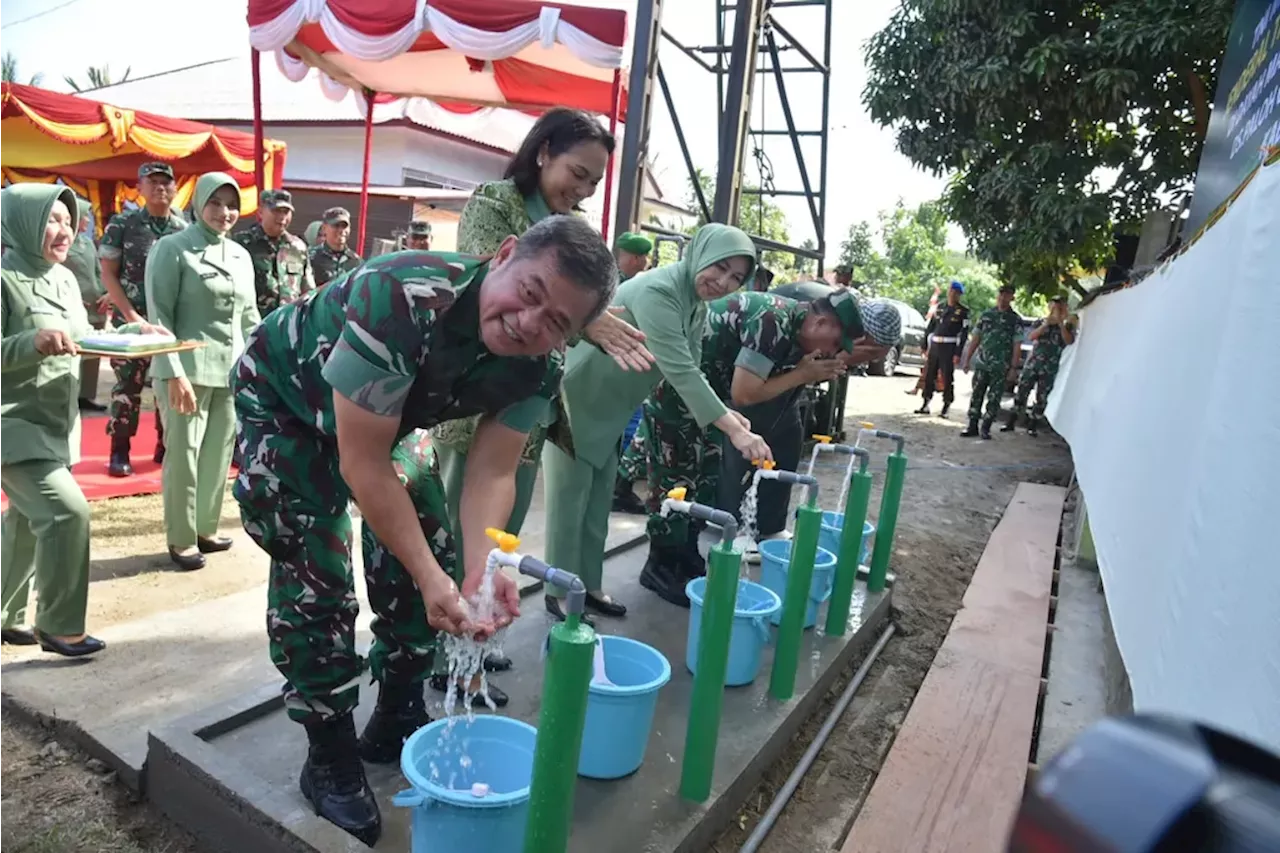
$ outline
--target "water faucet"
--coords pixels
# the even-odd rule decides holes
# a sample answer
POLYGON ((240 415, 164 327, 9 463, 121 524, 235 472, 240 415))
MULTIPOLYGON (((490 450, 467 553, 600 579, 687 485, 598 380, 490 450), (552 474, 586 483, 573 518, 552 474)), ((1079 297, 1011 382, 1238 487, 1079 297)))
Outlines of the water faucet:
POLYGON ((534 557, 517 553, 520 542, 518 536, 493 528, 487 528, 485 533, 499 546, 491 550, 486 566, 486 571, 493 571, 499 565, 509 566, 521 573, 566 590, 566 612, 581 615, 585 610, 586 587, 577 575, 550 566, 534 557))
POLYGON ((684 487, 678 487, 669 491, 662 504, 660 512, 665 519, 671 512, 679 512, 720 526, 722 533, 722 545, 727 549, 731 548, 737 535, 738 525, 736 518, 730 513, 701 504, 685 500, 688 490, 684 487))
POLYGON ((816 505, 819 488, 818 480, 812 475, 777 469, 775 463, 771 461, 764 461, 756 475, 761 479, 770 479, 786 483, 804 485, 808 487, 808 502, 810 506, 816 505))
POLYGON ((873 432, 876 437, 894 441, 896 444, 896 453, 902 455, 904 451, 905 439, 902 435, 877 429, 873 432))

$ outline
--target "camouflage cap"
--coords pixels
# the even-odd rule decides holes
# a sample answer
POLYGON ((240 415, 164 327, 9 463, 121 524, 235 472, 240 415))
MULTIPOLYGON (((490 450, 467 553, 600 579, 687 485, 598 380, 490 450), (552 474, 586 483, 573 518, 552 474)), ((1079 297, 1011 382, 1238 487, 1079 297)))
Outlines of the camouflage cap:
POLYGON ((336 224, 340 223, 350 225, 351 219, 351 215, 349 211, 341 207, 332 207, 323 212, 322 219, 325 224, 336 224))
POLYGON ((837 317, 842 328, 841 344, 844 351, 852 351, 854 341, 862 337, 865 333, 863 321, 856 297, 850 290, 840 289, 819 300, 817 304, 830 309, 837 317))
POLYGON ((155 161, 142 164, 138 170, 138 178, 141 179, 152 176, 161 176, 166 177, 172 180, 175 179, 175 174, 171 165, 167 163, 155 161))
POLYGON ((898 310, 890 301, 877 299, 864 301, 860 307, 863 324, 867 333, 879 346, 894 347, 901 339, 902 318, 898 310))
POLYGON ((431 223, 425 220, 414 220, 409 224, 408 231, 409 236, 424 237, 430 237, 432 234, 432 228, 431 223))
POLYGON ((261 208, 268 209, 278 209, 282 208, 290 210, 294 209, 291 194, 286 190, 267 190, 260 193, 259 204, 261 208))

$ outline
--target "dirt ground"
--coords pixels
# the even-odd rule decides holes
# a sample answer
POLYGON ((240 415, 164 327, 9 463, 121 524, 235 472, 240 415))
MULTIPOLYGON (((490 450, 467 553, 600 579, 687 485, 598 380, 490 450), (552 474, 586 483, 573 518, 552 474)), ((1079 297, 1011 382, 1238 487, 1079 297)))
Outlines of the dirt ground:
MULTIPOLYGON (((920 398, 903 393, 915 383, 915 370, 907 367, 895 378, 854 378, 846 411, 851 425, 864 420, 905 435, 910 461, 891 570, 899 576, 894 594, 898 634, 887 646, 763 848, 767 851, 823 851, 838 848, 946 632, 989 535, 1019 481, 1065 483, 1071 470, 1066 445, 1049 431, 1037 438, 997 432, 992 442, 960 438, 969 380, 959 379, 960 395, 950 420, 911 415, 920 398)), ((5 713, 0 782, 4 850, 19 853, 192 853, 198 849, 188 836, 126 790, 103 766, 53 739, 49 732, 22 724, 5 713)), ((234 503, 229 497, 224 509, 224 531, 238 540, 235 550, 210 557, 208 569, 190 574, 173 571, 165 552, 159 495, 94 502, 89 626, 98 628, 251 588, 265 581, 266 561, 240 529, 234 503)), ((712 849, 721 853, 737 850, 799 758, 860 661, 855 661, 795 742, 796 746, 771 771, 738 819, 712 849)), ((872 498, 873 518, 880 501, 878 474, 872 498)), ((820 471, 825 484, 839 480, 833 470, 820 471)), ((824 503, 835 499, 824 487, 824 503)))
MULTIPOLYGON (((890 568, 897 576, 893 596, 896 633, 879 657, 761 849, 767 853, 813 853, 839 849, 908 710, 959 605, 988 538, 1020 481, 1066 484, 1071 472, 1069 452, 1064 441, 1046 429, 1033 439, 1020 428, 1014 433, 993 432, 994 440, 962 439, 970 380, 957 373, 958 398, 947 421, 936 416, 942 401, 935 394, 930 417, 909 414, 920 404, 920 397, 906 395, 918 376, 915 368, 905 368, 894 378, 858 378, 851 381, 847 409, 848 425, 863 420, 906 436, 909 463, 890 568)), ((834 687, 785 755, 769 772, 731 828, 712 846, 712 853, 737 852, 799 760, 862 660, 855 660, 834 687)), ((882 476, 876 475, 871 516, 879 505, 882 476)))

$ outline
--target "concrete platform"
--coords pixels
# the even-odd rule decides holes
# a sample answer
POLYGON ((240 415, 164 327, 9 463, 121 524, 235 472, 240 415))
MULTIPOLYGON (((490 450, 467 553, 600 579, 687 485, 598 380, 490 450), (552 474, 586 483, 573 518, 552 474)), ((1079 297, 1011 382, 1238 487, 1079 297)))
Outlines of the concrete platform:
MULTIPOLYGON (((112 768, 129 787, 142 789, 148 731, 252 691, 264 683, 281 682, 267 654, 265 630, 266 583, 256 588, 95 631, 108 645, 107 651, 91 659, 69 659, 41 653, 37 648, 14 651, 18 658, 0 668, 4 707, 51 724, 112 768)), ((643 543, 645 517, 614 514, 607 543, 612 553, 643 543)), ((529 553, 542 553, 543 525, 540 500, 528 518, 530 534, 523 538, 529 553)), ((367 638, 372 615, 366 597, 362 571, 356 571, 356 591, 362 607, 357 623, 358 635, 367 638)), ((521 595, 532 595, 542 588, 540 582, 522 585, 521 595)), ((530 600, 529 610, 542 611, 541 600, 530 600)), ((258 551, 265 577, 268 557, 258 551)))
MULTIPOLYGON (((795 699, 782 704, 766 696, 773 649, 767 649, 762 673, 755 684, 727 691, 712 798, 702 805, 680 800, 678 786, 692 679, 684 665, 688 613, 639 588, 638 577, 646 552, 639 548, 616 555, 606 564, 606 589, 631 608, 625 620, 599 619, 601 632, 623 634, 658 647, 671 661, 673 678, 662 692, 644 766, 630 778, 609 782, 579 779, 571 851, 629 850, 668 853, 706 850, 852 658, 873 641, 889 614, 889 592, 870 596, 859 585, 850 620, 852 630, 843 638, 827 638, 819 630, 806 633, 795 699)), ((270 682, 232 701, 215 705, 150 733, 147 792, 154 803, 217 851, 343 853, 369 849, 312 814, 297 790, 297 777, 305 751, 305 732, 283 714, 278 682, 270 682)), ((543 671, 538 650, 552 622, 541 607, 530 606, 509 632, 506 645, 515 670, 493 678, 513 699, 503 713, 537 725, 543 671)), ((384 832, 378 850, 402 852, 409 849, 409 811, 391 806, 390 797, 406 786, 396 766, 368 769, 383 810, 384 832)), ((367 686, 356 718, 361 725, 373 706, 373 690, 367 686)))

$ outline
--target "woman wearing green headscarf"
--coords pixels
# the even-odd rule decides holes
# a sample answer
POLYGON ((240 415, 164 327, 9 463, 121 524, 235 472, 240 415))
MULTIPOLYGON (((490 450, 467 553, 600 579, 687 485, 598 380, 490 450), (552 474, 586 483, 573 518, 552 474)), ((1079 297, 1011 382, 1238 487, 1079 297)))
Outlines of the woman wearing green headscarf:
POLYGON ((323 223, 318 220, 310 223, 307 227, 304 233, 304 240, 309 250, 320 242, 320 234, 323 223))
MULTIPOLYGON (((620 286, 612 305, 621 308, 621 317, 643 332, 659 368, 643 372, 623 371, 609 356, 580 343, 568 353, 562 387, 562 399, 569 423, 556 426, 556 442, 544 452, 547 529, 546 561, 550 564, 578 575, 588 589, 587 607, 607 615, 624 615, 625 607, 602 593, 602 573, 609 515, 617 472, 620 440, 633 413, 662 378, 675 388, 701 429, 713 423, 747 459, 772 459, 768 445, 750 429, 748 420, 725 406, 699 369, 707 302, 735 292, 752 275, 756 265, 755 247, 750 238, 736 227, 709 223, 694 235, 682 261, 640 274, 620 286)), ((563 619, 560 601, 549 595, 545 600, 550 613, 563 619)))
POLYGON ((216 172, 200 176, 193 196, 194 226, 160 239, 153 248, 145 273, 146 298, 153 317, 182 340, 195 340, 205 344, 201 349, 154 357, 151 374, 163 387, 156 387, 157 406, 165 423, 166 449, 162 471, 164 515, 170 559, 185 571, 204 567, 205 554, 229 549, 233 540, 216 535, 233 451, 235 419, 229 380, 231 367, 243 351, 245 338, 259 322, 253 264, 247 249, 226 237, 240 216, 240 191, 231 176, 216 172))
MULTIPOLYGON (((64 266, 76 233, 78 213, 74 194, 66 186, 22 184, 5 188, 0 196, 0 229, 6 250, 0 263, 0 324, 3 334, 0 363, 0 482, 11 503, 3 521, 0 587, 3 629, 0 637, 6 644, 40 645, 44 650, 73 658, 105 649, 105 643, 85 633, 89 564, 89 506, 69 467, 80 459, 80 421, 77 401, 80 363, 77 342, 91 329, 76 279, 64 266), (34 631, 22 628, 32 579, 40 599, 34 631)), ((156 327, 134 324, 121 331, 164 331, 156 327)))
MULTIPOLYGON (((78 223, 77 233, 64 264, 76 278, 90 325, 96 329, 102 328, 106 318, 97 308, 105 292, 101 279, 101 268, 97 256, 97 250, 89 233, 92 223, 90 215, 92 208, 87 200, 77 197, 78 223)), ((82 411, 104 412, 106 407, 95 402, 101 360, 97 358, 83 358, 81 364, 79 399, 79 406, 82 411)))

